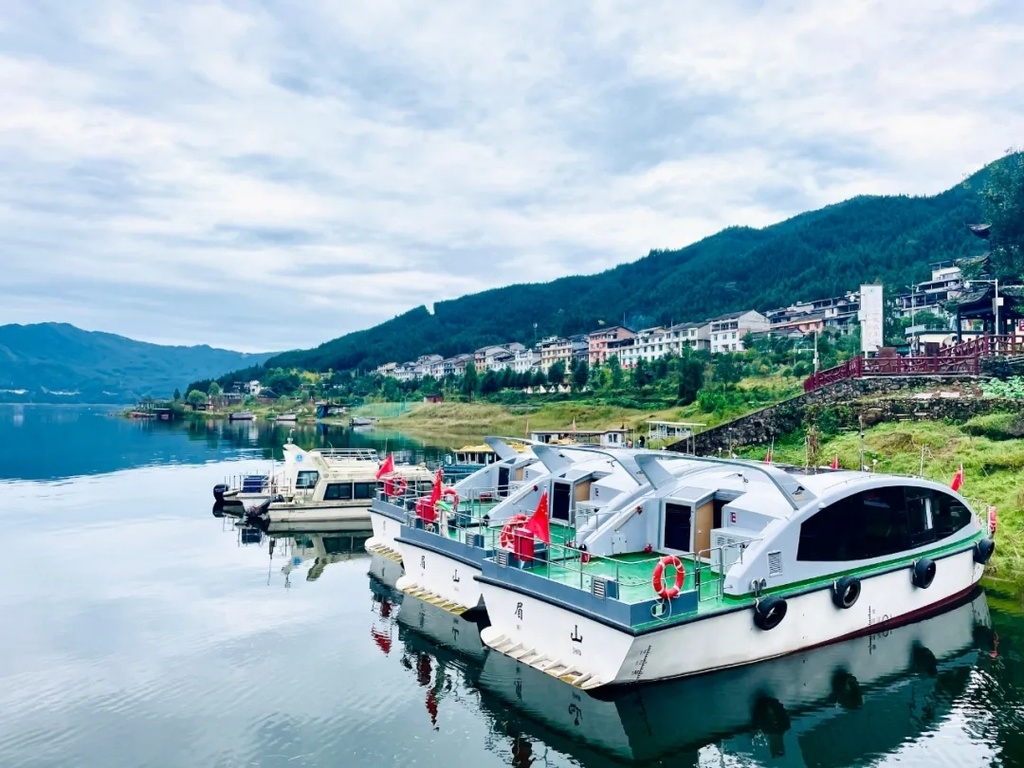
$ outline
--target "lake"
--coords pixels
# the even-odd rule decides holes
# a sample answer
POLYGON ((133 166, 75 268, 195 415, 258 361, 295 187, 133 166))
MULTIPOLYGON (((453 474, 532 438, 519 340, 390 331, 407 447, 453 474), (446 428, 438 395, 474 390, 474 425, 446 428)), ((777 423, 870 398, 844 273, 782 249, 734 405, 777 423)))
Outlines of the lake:
MULTIPOLYGON (((1024 766, 1024 614, 1017 591, 993 586, 946 614, 903 628, 767 663, 684 681, 639 687, 600 701, 483 648, 474 625, 394 590, 400 566, 364 552, 365 534, 245 539, 231 522, 211 516, 212 486, 226 477, 269 467, 290 429, 249 423, 167 424, 116 419, 103 407, 0 406, 0 501, 5 555, 0 561, 0 615, 0 766, 513 766, 624 765, 693 766, 1024 766)), ((431 445, 397 434, 305 427, 294 433, 299 444, 396 450, 418 460, 438 460, 458 445, 431 445)))

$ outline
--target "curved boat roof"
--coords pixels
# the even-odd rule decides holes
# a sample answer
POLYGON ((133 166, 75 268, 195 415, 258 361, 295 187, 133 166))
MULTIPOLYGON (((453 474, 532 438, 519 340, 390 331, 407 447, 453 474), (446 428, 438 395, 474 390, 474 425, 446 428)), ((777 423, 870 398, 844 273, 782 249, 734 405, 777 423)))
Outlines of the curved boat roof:
POLYGON ((923 478, 852 470, 811 469, 740 459, 705 458, 660 451, 635 451, 634 459, 658 495, 698 499, 722 491, 731 491, 743 496, 742 506, 767 516, 784 519, 809 506, 827 503, 859 491, 889 486, 922 487, 957 496, 949 487, 923 478))

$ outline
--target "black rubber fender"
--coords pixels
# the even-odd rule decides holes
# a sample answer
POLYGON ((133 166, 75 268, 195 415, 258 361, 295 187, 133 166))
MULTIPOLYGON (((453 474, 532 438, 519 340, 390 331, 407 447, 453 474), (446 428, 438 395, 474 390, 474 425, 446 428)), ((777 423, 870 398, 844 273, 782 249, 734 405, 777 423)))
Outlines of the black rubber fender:
POLYGON ((934 561, 929 558, 923 558, 913 563, 912 571, 912 583, 917 587, 923 589, 927 589, 933 582, 936 572, 936 565, 934 561))
POLYGON ((754 608, 754 624, 763 631, 769 631, 779 625, 785 617, 788 607, 785 599, 778 596, 770 596, 758 601, 754 608))
POLYGON ((994 541, 989 538, 985 538, 978 541, 975 545, 973 554, 974 562, 983 565, 988 563, 994 553, 995 545, 994 541))
POLYGON ((847 609, 853 606, 857 601, 861 593, 861 582, 856 576, 850 575, 842 577, 834 582, 832 588, 832 601, 837 608, 843 609, 847 609))

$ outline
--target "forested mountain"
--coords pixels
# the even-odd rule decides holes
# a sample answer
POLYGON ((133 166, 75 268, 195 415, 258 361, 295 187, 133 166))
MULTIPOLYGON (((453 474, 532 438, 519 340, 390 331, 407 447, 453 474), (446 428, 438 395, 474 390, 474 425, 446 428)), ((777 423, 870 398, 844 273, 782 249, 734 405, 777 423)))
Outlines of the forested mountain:
POLYGON ((528 344, 547 335, 588 332, 600 326, 622 323, 635 327, 661 323, 703 320, 722 313, 750 308, 765 310, 799 301, 834 296, 856 288, 863 282, 881 281, 892 290, 929 277, 929 265, 981 253, 985 246, 965 226, 979 220, 978 176, 933 197, 862 196, 760 229, 732 227, 682 249, 653 251, 643 259, 594 275, 569 277, 542 284, 514 285, 435 304, 433 315, 423 306, 367 330, 351 333, 309 350, 282 353, 268 360, 265 367, 295 367, 313 370, 367 369, 389 361, 402 362, 430 352, 448 356, 473 350, 487 344, 516 341, 528 344))
POLYGON ((114 334, 85 331, 69 324, 46 323, 30 325, 0 325, 0 402, 70 402, 123 403, 147 395, 167 398, 187 381, 217 375, 229 369, 251 366, 267 359, 271 353, 248 354, 202 346, 166 346, 136 341, 114 334))

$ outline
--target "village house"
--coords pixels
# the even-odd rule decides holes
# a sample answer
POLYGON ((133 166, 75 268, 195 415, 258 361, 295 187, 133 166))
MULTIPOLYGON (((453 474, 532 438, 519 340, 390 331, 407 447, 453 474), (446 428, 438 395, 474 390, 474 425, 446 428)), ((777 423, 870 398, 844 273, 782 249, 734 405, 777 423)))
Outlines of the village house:
POLYGON ((896 296, 896 314, 901 317, 910 317, 921 311, 930 311, 941 317, 948 315, 944 307, 946 302, 961 295, 963 283, 960 267, 953 265, 939 265, 932 269, 931 279, 914 285, 910 293, 903 294, 896 296))
POLYGON ((561 337, 549 337, 536 344, 540 355, 540 369, 546 373, 557 362, 561 361, 567 369, 571 366, 573 346, 571 340, 561 337))
POLYGON ((615 326, 610 328, 603 328, 587 335, 588 349, 588 362, 590 366, 600 365, 606 362, 608 355, 608 343, 625 339, 632 338, 636 335, 634 331, 624 326, 615 326))
POLYGON ((744 351, 742 339, 748 333, 756 333, 770 330, 770 323, 764 315, 754 310, 748 310, 725 314, 710 320, 710 349, 711 353, 734 352, 740 352, 744 351))

